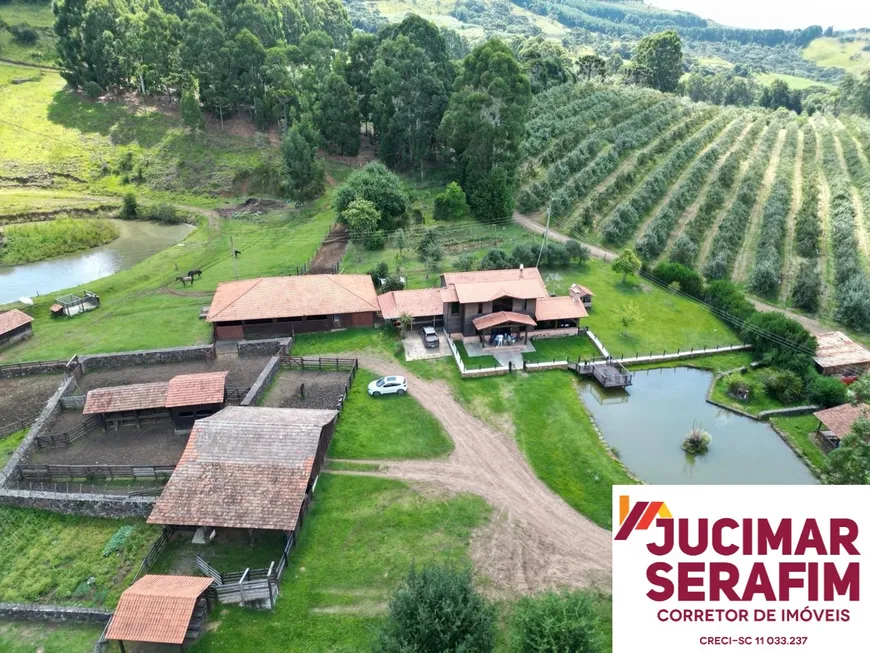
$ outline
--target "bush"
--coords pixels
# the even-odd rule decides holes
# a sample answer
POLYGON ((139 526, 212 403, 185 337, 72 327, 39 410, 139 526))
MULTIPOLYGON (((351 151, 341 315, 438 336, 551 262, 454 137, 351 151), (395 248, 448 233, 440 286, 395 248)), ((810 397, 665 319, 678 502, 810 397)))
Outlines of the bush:
POLYGON ((747 300, 740 288, 729 280, 720 280, 709 283, 704 294, 704 301, 721 313, 723 318, 732 322, 745 320, 756 312, 751 302, 747 300))
POLYGON ((372 251, 382 250, 385 246, 387 238, 385 232, 381 230, 378 230, 366 236, 364 240, 366 249, 372 251))
POLYGON ((346 207, 341 216, 341 220, 347 227, 351 239, 356 240, 366 240, 367 236, 376 232, 381 220, 381 216, 376 207, 372 202, 362 199, 356 199, 346 207))
POLYGON ((541 259, 544 265, 552 267, 560 267, 569 264, 569 257, 564 246, 558 243, 547 243, 544 247, 541 259))
POLYGON ((445 565, 429 564, 418 570, 413 566, 406 579, 393 594, 389 603, 389 615, 380 630, 373 650, 379 653, 487 653, 493 651, 495 639, 495 611, 486 599, 473 589, 471 570, 456 570, 445 565))
POLYGON ((754 386, 748 378, 738 373, 732 373, 725 378, 724 382, 727 394, 742 401, 748 401, 753 394, 754 386))
POLYGON ((697 245, 685 234, 681 234, 674 243, 669 255, 669 261, 680 264, 688 267, 692 266, 697 255, 698 249, 697 245))
POLYGON ((763 375, 762 383, 766 393, 777 400, 784 404, 795 403, 801 400, 804 396, 804 383, 800 376, 789 370, 781 371, 770 371, 763 375))
POLYGON ((488 270, 505 269, 511 267, 511 261, 504 251, 499 249, 490 249, 484 256, 480 263, 480 270, 488 270))
POLYGON ((88 81, 84 83, 83 89, 85 93, 89 98, 93 99, 97 99, 101 94, 102 90, 100 86, 96 82, 92 81, 88 81))
POLYGON ((336 193, 335 208, 340 218, 354 200, 362 199, 371 202, 381 215, 380 228, 391 232, 405 215, 408 208, 408 199, 400 179, 382 164, 377 162, 371 162, 361 169, 350 174, 345 182, 336 193))
POLYGON ((450 182, 443 192, 438 194, 434 200, 433 218, 437 220, 448 220, 461 218, 466 212, 468 208, 465 193, 458 183, 450 182))
POLYGON ((392 291, 404 290, 405 285, 399 276, 395 275, 391 275, 386 277, 384 282, 380 290, 385 293, 392 291))
POLYGON ((570 238, 565 244, 565 250, 568 257, 570 259, 581 265, 586 263, 589 259, 591 255, 588 249, 577 241, 570 238))
POLYGON ((512 251, 510 257, 511 266, 518 267, 521 265, 528 267, 534 266, 537 261, 537 254, 531 246, 519 244, 515 246, 512 251))
POLYGON ((389 275, 389 267, 387 263, 383 261, 381 261, 372 269, 368 272, 376 288, 381 287, 381 279, 386 279, 389 275))
POLYGON ((678 263, 669 263, 665 262, 659 264, 653 269, 652 274, 658 279, 668 285, 674 282, 678 282, 681 291, 694 297, 701 298, 704 296, 704 283, 702 277, 695 271, 685 266, 678 263))
POLYGON ((822 281, 818 263, 817 261, 803 261, 800 266, 796 275, 795 282, 792 290, 791 297, 794 306, 813 313, 819 309, 819 300, 822 289, 822 281))
POLYGON ((597 617, 594 605, 588 593, 580 591, 557 593, 551 591, 538 596, 525 597, 517 603, 512 624, 511 650, 517 653, 598 653, 603 651, 603 646, 596 628, 597 617))
POLYGON ((9 26, 8 30, 12 35, 16 42, 25 45, 31 45, 37 42, 39 38, 38 32, 32 27, 26 23, 23 23, 9 26))
POLYGON ((473 256, 469 254, 463 254, 455 260, 454 264, 454 268, 458 271, 466 272, 474 269, 475 264, 475 260, 473 256))
POLYGON ((152 220, 169 224, 178 224, 185 221, 178 213, 174 205, 164 203, 160 203, 152 206, 144 207, 138 209, 140 216, 148 220, 152 220))
POLYGON ((135 219, 138 215, 138 205, 136 196, 133 192, 128 192, 123 197, 122 206, 120 214, 121 217, 127 219, 135 219))
POLYGON ((815 352, 817 345, 815 338, 798 322, 778 312, 757 312, 746 320, 741 335, 745 342, 753 345, 754 354, 766 363, 774 367, 791 370, 803 377, 813 366, 812 356, 815 352))
POLYGON ((829 407, 845 404, 848 399, 846 385, 835 377, 824 376, 813 371, 810 375, 807 385, 807 394, 809 401, 813 404, 829 407))

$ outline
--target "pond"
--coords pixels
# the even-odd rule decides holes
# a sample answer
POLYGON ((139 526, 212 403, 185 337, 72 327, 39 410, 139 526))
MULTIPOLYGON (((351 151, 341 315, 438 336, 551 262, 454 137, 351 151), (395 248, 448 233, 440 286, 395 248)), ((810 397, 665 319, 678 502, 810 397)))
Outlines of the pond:
POLYGON ((713 373, 689 367, 635 372, 632 386, 625 391, 605 391, 592 381, 581 383, 580 395, 599 427, 603 436, 629 470, 645 482, 653 484, 813 484, 818 482, 804 464, 769 425, 726 411, 706 402, 706 393, 713 379, 713 373), (681 449, 681 444, 694 423, 701 425, 713 438, 708 454, 692 458, 681 449))
POLYGON ((30 297, 47 294, 57 290, 79 286, 128 268, 145 259, 177 243, 187 236, 195 228, 187 224, 167 225, 144 221, 132 221, 112 219, 113 223, 118 227, 119 237, 106 245, 48 260, 8 267, 0 267, 0 304, 12 302, 23 296, 30 297))

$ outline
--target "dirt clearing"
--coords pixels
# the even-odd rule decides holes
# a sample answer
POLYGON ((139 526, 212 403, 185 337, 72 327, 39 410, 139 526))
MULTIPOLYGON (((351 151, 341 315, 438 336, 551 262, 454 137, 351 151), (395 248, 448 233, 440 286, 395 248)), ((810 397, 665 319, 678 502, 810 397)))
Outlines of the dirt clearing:
POLYGON ((34 375, 4 379, 0 379, 0 427, 21 420, 32 420, 36 418, 44 407, 46 402, 58 388, 63 375, 55 374, 38 374, 34 375))
POLYGON ((278 374, 263 403, 264 406, 284 408, 328 409, 334 409, 343 394, 349 376, 348 372, 332 372, 283 370, 278 374))

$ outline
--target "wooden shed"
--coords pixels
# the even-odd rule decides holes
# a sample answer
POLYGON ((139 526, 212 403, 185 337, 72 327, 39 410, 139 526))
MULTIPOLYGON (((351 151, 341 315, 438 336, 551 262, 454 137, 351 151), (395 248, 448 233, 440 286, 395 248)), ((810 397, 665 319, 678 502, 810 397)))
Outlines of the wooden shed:
POLYGON ((13 309, 0 314, 0 346, 11 344, 28 338, 32 336, 32 326, 33 318, 22 311, 18 309, 13 309))
POLYGON ((854 423, 860 418, 870 419, 870 406, 863 404, 854 405, 849 403, 815 412, 814 416, 820 421, 816 432, 833 447, 839 446, 840 441, 850 433, 854 423))
POLYGON ((194 642, 203 631, 206 619, 211 607, 207 592, 214 579, 190 576, 146 575, 122 593, 117 607, 104 635, 107 640, 118 641, 122 653, 126 651, 124 642, 140 642, 175 651, 184 651, 186 646, 194 642))
POLYGON ((842 332, 834 331, 816 335, 817 347, 815 358, 816 367, 820 373, 830 376, 859 376, 870 368, 870 351, 862 345, 856 342, 842 332))

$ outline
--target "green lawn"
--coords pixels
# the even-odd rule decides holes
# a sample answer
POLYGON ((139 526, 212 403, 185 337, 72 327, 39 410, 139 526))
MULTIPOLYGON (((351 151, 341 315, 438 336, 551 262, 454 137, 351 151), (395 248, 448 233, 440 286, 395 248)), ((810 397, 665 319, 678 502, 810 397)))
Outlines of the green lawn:
POLYGON ((367 394, 367 385, 378 376, 361 368, 357 374, 339 420, 329 451, 329 457, 370 459, 429 458, 443 456, 453 451, 453 444, 439 422, 421 406, 414 397, 391 395, 373 398, 367 394))
POLYGON ((11 456, 22 442, 28 431, 28 429, 22 429, 22 430, 12 434, 3 439, 0 439, 0 467, 3 467, 6 463, 7 459, 11 456))
POLYGON ((62 625, 0 621, 0 649, 5 653, 92 653, 95 644, 102 630, 102 626, 84 626, 69 624, 62 625))
POLYGON ((412 562, 420 564, 430 560, 448 560, 467 565, 467 549, 473 529, 481 525, 490 511, 482 499, 466 495, 429 498, 398 482, 374 478, 324 474, 320 479, 312 509, 303 526, 297 547, 292 553, 282 584, 282 593, 274 611, 259 611, 222 607, 216 629, 207 633, 191 650, 200 653, 321 653, 325 651, 347 653, 370 650, 374 633, 384 614, 388 593, 407 572, 412 562))
POLYGON ((588 337, 583 334, 575 336, 552 338, 534 339, 533 343, 536 351, 532 353, 523 353, 524 360, 530 363, 558 361, 562 360, 575 361, 579 359, 587 360, 602 355, 588 337))
POLYGON ((631 370, 636 371, 651 369, 671 368, 689 366, 702 369, 706 369, 716 373, 720 373, 742 367, 748 367, 754 359, 751 351, 708 355, 687 359, 663 362, 627 365, 631 370))
POLYGON ((838 67, 854 74, 859 74, 870 68, 870 52, 863 51, 863 47, 868 43, 870 39, 858 39, 849 43, 841 43, 837 37, 822 37, 814 40, 803 50, 803 57, 823 67, 838 67))
POLYGON ((500 363, 491 355, 486 354, 479 356, 470 356, 462 342, 456 341, 456 347, 461 359, 465 365, 467 369, 481 369, 495 367, 500 367, 500 363))
POLYGON ((739 374, 742 378, 752 385, 749 401, 744 402, 733 398, 727 394, 726 376, 715 381, 711 398, 716 401, 754 415, 762 411, 777 409, 787 407, 803 405, 808 402, 801 400, 785 404, 767 394, 762 385, 763 376, 770 371, 758 369, 739 374))
POLYGON ((15 602, 44 602, 101 607, 114 607, 122 591, 132 579, 143 558, 161 531, 158 527, 146 525, 140 520, 113 520, 61 515, 53 513, 0 506, 0 522, 4 527, 3 545, 0 549, 0 601, 15 602), (128 525, 133 526, 133 531, 119 550, 103 557, 104 548, 119 528, 128 525))
POLYGON ((778 79, 786 82, 791 89, 802 90, 814 86, 821 87, 828 90, 835 90, 836 86, 832 84, 815 80, 810 78, 778 73, 760 73, 755 76, 757 83, 764 85, 770 85, 774 80, 778 79))
POLYGON ((365 352, 389 355, 396 355, 400 349, 404 358, 403 348, 397 338, 388 333, 385 329, 363 328, 352 328, 339 331, 319 333, 301 334, 294 339, 293 356, 304 356, 333 355, 339 353, 358 353, 365 352))
POLYGON ((824 467, 826 455, 814 439, 814 433, 818 426, 818 419, 811 415, 793 417, 773 417, 770 421, 787 436, 789 440, 810 462, 818 471, 824 467))
POLYGON ((598 260, 592 260, 582 267, 573 266, 556 270, 543 270, 549 291, 562 295, 567 294, 571 283, 579 283, 591 289, 595 294, 589 317, 581 319, 581 326, 588 326, 603 343, 611 355, 616 356, 667 352, 740 343, 739 339, 728 326, 697 303, 674 295, 647 281, 629 277, 626 283, 622 283, 622 276, 612 271, 609 263, 598 260), (641 320, 626 329, 617 314, 619 307, 630 302, 636 303, 641 320))
POLYGON ((54 20, 50 2, 28 2, 24 0, 10 0, 12 1, 0 4, 0 22, 4 22, 10 26, 25 24, 37 29, 38 39, 34 44, 24 44, 17 42, 9 31, 0 28, 0 56, 6 59, 31 63, 38 63, 44 65, 52 65, 56 57, 54 32, 52 28, 54 20))

